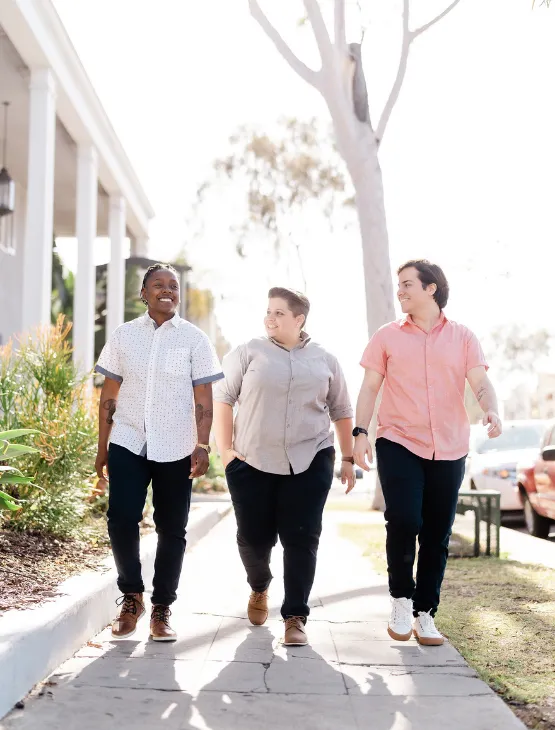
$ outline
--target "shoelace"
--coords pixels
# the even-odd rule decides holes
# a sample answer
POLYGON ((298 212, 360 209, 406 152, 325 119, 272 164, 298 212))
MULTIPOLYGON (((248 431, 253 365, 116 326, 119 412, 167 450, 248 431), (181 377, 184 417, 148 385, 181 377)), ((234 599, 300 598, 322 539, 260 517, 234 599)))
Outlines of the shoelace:
POLYGON ((253 604, 257 604, 262 602, 264 601, 266 597, 266 593, 264 592, 257 592, 253 591, 252 597, 251 600, 253 604))
POLYGON ((297 628, 300 630, 304 631, 304 622, 302 617, 298 617, 292 616, 294 617, 288 617, 285 621, 285 629, 287 630, 291 628, 297 628))
POLYGON ((171 614, 170 608, 162 605, 155 605, 152 610, 151 619, 154 621, 158 621, 163 623, 169 627, 169 618, 171 614))
POLYGON ((439 633, 435 625, 434 619, 430 612, 419 612, 419 617, 420 623, 424 631, 431 633, 439 634, 439 633))
POLYGON ((137 607, 140 603, 136 597, 131 594, 125 594, 119 598, 116 602, 117 607, 121 606, 120 616, 123 616, 125 614, 130 614, 137 615, 137 607))
POLYGON ((396 599, 393 603, 393 621, 397 622, 398 619, 406 619, 411 616, 410 608, 407 607, 399 602, 396 599))

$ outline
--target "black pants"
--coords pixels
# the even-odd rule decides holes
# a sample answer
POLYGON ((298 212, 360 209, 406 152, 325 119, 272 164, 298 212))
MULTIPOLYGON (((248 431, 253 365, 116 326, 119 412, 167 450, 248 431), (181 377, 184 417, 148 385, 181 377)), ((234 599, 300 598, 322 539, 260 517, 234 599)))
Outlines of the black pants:
POLYGON ((260 471, 245 462, 235 459, 226 467, 226 475, 238 525, 237 538, 240 556, 247 573, 247 580, 252 590, 260 592, 265 591, 271 583, 270 556, 279 536, 284 552, 284 599, 281 611, 282 617, 294 616, 307 617, 310 612, 308 601, 315 574, 317 553, 322 526, 322 514, 333 478, 335 451, 333 446, 319 451, 307 470, 299 474, 277 475, 260 471))
POLYGON ((148 485, 152 482, 154 518, 158 540, 154 571, 152 603, 168 606, 175 601, 186 544, 185 536, 190 506, 192 482, 189 478, 191 463, 190 456, 176 462, 155 462, 134 454, 120 445, 110 444, 108 457, 109 489, 108 529, 113 553, 118 573, 118 586, 122 593, 140 593, 144 591, 139 550, 139 528, 146 499, 148 485))
POLYGON ((385 515, 387 532, 386 545, 390 592, 393 598, 413 598, 414 615, 422 611, 435 613, 439 604, 441 587, 447 561, 449 540, 455 516, 459 489, 464 475, 465 457, 454 461, 423 459, 400 445, 380 437, 376 442, 377 465, 386 505, 385 515), (413 576, 417 537, 419 544, 416 583, 413 576))

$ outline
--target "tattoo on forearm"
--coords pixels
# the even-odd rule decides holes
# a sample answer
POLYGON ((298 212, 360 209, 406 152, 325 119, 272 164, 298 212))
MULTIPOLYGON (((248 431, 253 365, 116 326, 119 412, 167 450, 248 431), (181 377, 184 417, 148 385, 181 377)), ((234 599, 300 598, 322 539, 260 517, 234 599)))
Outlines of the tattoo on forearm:
POLYGON ((195 405, 195 413, 197 428, 201 425, 205 419, 212 419, 213 413, 213 409, 206 409, 201 403, 195 405))
POLYGON ((479 403, 483 399, 487 392, 487 390, 486 386, 482 385, 479 389, 476 395, 478 401, 479 403))
POLYGON ((116 399, 108 399, 102 403, 103 409, 107 411, 106 419, 106 423, 110 425, 113 424, 113 417, 115 413, 116 409, 116 405, 117 403, 116 399))

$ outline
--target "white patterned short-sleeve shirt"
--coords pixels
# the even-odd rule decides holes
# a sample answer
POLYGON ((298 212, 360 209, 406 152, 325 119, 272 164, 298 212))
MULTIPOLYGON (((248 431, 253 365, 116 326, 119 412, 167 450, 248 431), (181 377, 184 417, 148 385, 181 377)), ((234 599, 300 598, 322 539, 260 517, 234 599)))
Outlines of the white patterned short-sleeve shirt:
POLYGON ((150 460, 161 462, 177 461, 191 454, 197 442, 193 387, 223 378, 222 369, 213 345, 203 331, 176 315, 160 327, 146 314, 118 327, 109 338, 98 360, 96 371, 121 383, 110 441, 150 460))

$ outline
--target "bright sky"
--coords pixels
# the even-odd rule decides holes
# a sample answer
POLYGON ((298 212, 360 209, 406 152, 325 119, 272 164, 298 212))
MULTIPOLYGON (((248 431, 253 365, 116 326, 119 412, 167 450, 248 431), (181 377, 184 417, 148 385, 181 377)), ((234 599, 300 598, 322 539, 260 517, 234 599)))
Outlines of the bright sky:
MULTIPOLYGON (((453 290, 447 314, 483 336, 496 325, 515 321, 555 330, 553 295, 555 264, 555 102, 553 89, 555 8, 531 7, 532 0, 462 0, 450 15, 414 43, 404 86, 382 146, 381 155, 393 267, 409 257, 425 256, 444 267, 453 290)), ((213 160, 226 152, 229 137, 239 124, 271 125, 281 116, 329 118, 319 94, 296 77, 248 14, 248 0, 204 0, 200 3, 171 0, 53 0, 157 214, 151 230, 152 258, 169 259, 181 250, 189 234, 186 224, 197 187, 208 177, 213 160)), ((327 232, 319 220, 310 220, 302 232, 312 310, 309 332, 339 356, 355 388, 359 379, 357 363, 366 341, 362 268, 356 229, 327 232)), ((218 318, 226 337, 234 344, 260 333, 268 283, 300 286, 297 273, 281 271, 263 245, 244 262, 237 262, 225 204, 210 211, 205 240, 187 248, 195 283, 213 288, 218 298, 218 318)), ((395 73, 399 49, 400 1, 365 0, 371 22, 364 48, 373 119, 377 118, 395 73)), ((302 14, 301 0, 288 0, 271 18, 305 61, 316 61, 309 27, 297 28, 296 21, 302 14)), ((443 0, 412 0, 414 26, 424 22, 449 4, 443 0)), ((351 25, 356 28, 356 3, 350 3, 351 25)), ((98 260, 106 256, 105 246, 99 245, 98 260)), ((66 259, 72 266, 72 251, 65 247, 66 259)))

